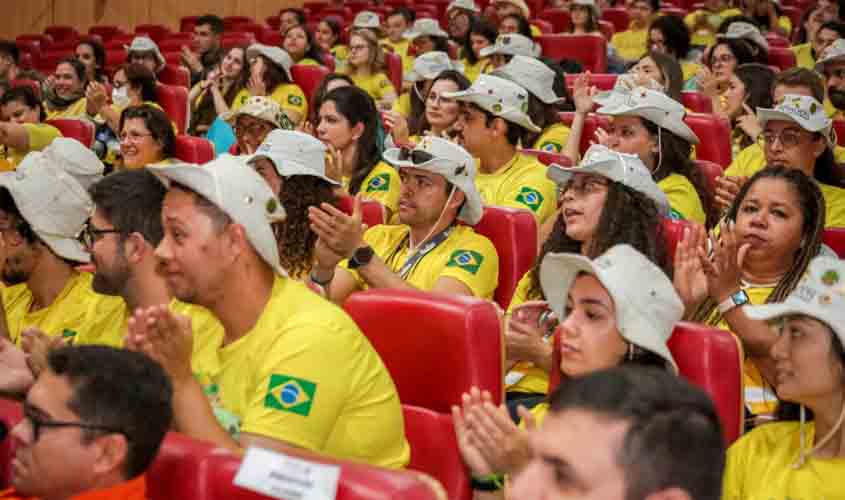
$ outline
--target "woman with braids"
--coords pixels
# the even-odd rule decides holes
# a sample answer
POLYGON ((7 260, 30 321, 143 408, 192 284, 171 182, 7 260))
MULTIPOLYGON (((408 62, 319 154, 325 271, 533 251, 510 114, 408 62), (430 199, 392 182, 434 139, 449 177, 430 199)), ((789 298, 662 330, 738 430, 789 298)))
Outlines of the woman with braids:
POLYGON ((308 217, 308 207, 328 203, 334 204, 336 199, 334 189, 341 184, 326 176, 325 158, 327 150, 325 145, 310 135, 297 131, 273 130, 257 150, 247 161, 277 194, 286 214, 285 223, 277 225, 276 235, 281 263, 291 278, 303 281, 310 273, 313 262, 313 251, 318 237, 310 228, 308 217))
POLYGON ((512 367, 506 378, 506 387, 509 406, 513 409, 519 404, 529 407, 545 398, 548 388, 548 377, 552 358, 551 345, 544 341, 545 331, 535 322, 521 320, 523 309, 537 308, 538 301, 547 300, 540 283, 540 265, 546 255, 553 252, 579 253, 589 258, 596 258, 616 244, 628 244, 660 267, 667 270, 671 268, 664 251, 660 226, 661 213, 668 213, 669 206, 665 195, 652 179, 649 171, 637 156, 613 152, 602 145, 595 145, 588 150, 578 168, 563 169, 553 165, 549 170, 549 175, 563 189, 562 202, 551 233, 543 244, 534 268, 527 272, 520 281, 508 310, 509 318, 506 336, 506 352, 508 364, 512 367))
POLYGON ((745 401, 753 414, 768 414, 774 410, 776 398, 769 388, 777 380, 774 360, 769 356, 777 337, 764 321, 754 320, 745 313, 744 304, 780 303, 793 291, 804 274, 811 259, 818 254, 821 246, 825 215, 824 199, 817 183, 797 169, 772 166, 758 172, 741 189, 720 227, 719 238, 708 238, 703 227, 687 230, 676 251, 674 277, 675 285, 685 305, 687 318, 734 332, 742 343, 746 357, 744 368, 745 401))

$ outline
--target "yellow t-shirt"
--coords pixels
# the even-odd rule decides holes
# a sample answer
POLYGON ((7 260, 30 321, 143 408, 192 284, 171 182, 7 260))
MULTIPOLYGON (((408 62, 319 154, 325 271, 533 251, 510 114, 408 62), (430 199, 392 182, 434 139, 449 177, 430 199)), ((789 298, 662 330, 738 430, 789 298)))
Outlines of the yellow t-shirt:
POLYGON ((480 168, 476 178, 476 185, 484 202, 489 205, 512 207, 527 209, 532 212, 540 224, 556 212, 556 185, 546 177, 547 167, 532 157, 517 152, 514 158, 496 172, 491 174, 481 173, 480 168))
MULTIPOLYGON (((295 84, 284 83, 277 86, 269 96, 269 98, 276 102, 283 110, 297 112, 302 118, 307 117, 308 107, 307 99, 302 90, 299 86, 295 84)), ((232 111, 239 109, 251 95, 248 89, 243 89, 236 95, 231 108, 232 111)))
POLYGON ((397 95, 397 91, 391 81, 385 73, 382 72, 370 75, 349 74, 355 85, 365 91, 377 101, 381 100, 384 96, 392 94, 397 95))
POLYGON ((46 101, 43 105, 47 116, 47 120, 60 119, 88 119, 86 110, 87 102, 86 98, 82 97, 66 108, 62 110, 49 110, 46 101))
POLYGON ((694 78, 701 67, 701 65, 695 62, 686 61, 681 63, 682 72, 683 76, 682 77, 684 82, 690 81, 693 77, 694 78))
MULTIPOLYGON (((520 361, 513 366, 506 376, 505 383, 507 392, 530 393, 548 393, 549 375, 546 371, 530 362, 520 361)), ((508 308, 508 313, 512 313, 515 308, 529 300, 541 300, 542 296, 529 294, 531 283, 531 273, 529 269, 520 280, 508 308)))
POLYGON ((570 128, 561 123, 556 123, 546 128, 533 146, 533 149, 556 153, 562 153, 563 149, 567 143, 570 133, 570 128))
POLYGON ((335 59, 336 66, 341 63, 345 62, 348 57, 349 51, 347 46, 342 44, 338 44, 331 48, 331 54, 335 59))
MULTIPOLYGON (((375 165, 368 175, 362 182, 358 193, 364 198, 374 200, 379 202, 393 214, 397 214, 401 185, 400 178, 396 169, 382 160, 375 165)), ((342 180, 343 187, 348 190, 350 179, 345 177, 342 180)))
POLYGON ((812 47, 810 43, 803 44, 792 46, 791 48, 796 58, 796 66, 807 69, 814 70, 816 61, 813 55, 812 47))
POLYGON ((312 58, 304 58, 294 64, 312 66, 321 66, 322 64, 316 60, 312 58))
POLYGON ((415 57, 408 54, 408 49, 410 44, 410 40, 404 39, 398 42, 393 42, 387 38, 383 38, 380 42, 382 46, 392 47, 394 53, 398 55, 402 59, 403 74, 411 71, 413 68, 415 57))
POLYGON ((823 104, 824 106, 825 112, 829 118, 834 119, 843 119, 843 115, 842 111, 836 108, 829 99, 828 97, 825 97, 823 104))
POLYGON ((640 30, 628 30, 614 34, 611 40, 611 44, 615 49, 619 57, 627 61, 632 61, 637 60, 646 54, 647 50, 646 46, 648 34, 648 29, 640 30))
POLYGON ((541 29, 537 26, 531 23, 530 28, 532 38, 536 38, 541 36, 543 34, 541 29))
POLYGON ((372 465, 395 468, 404 467, 409 462, 410 450, 404 434, 404 422, 396 388, 380 357, 349 316, 336 306, 311 291, 301 282, 276 277, 271 296, 256 324, 247 334, 219 350, 220 372, 211 380, 217 387, 216 401, 237 420, 231 424, 241 432, 266 436, 337 458, 368 463, 372 465))
POLYGON ((668 176, 657 183, 660 188, 666 195, 670 205, 672 218, 694 221, 703 224, 706 222, 706 214, 699 196, 692 183, 684 176, 680 174, 674 173, 668 176))
POLYGON ((466 58, 461 61, 464 66, 463 74, 471 81, 469 82, 474 82, 488 64, 489 58, 485 57, 480 59, 474 64, 470 64, 466 58))
POLYGON ((89 273, 74 273, 54 301, 48 306, 31 312, 33 297, 27 285, 23 283, 0 289, 6 313, 6 319, 10 338, 16 345, 20 346, 22 331, 29 327, 36 327, 50 337, 63 337, 67 342, 75 344, 100 344, 118 347, 122 346, 125 329, 125 303, 120 297, 103 295, 94 292, 91 286, 93 275, 89 273))
MULTIPOLYGON (((439 278, 446 277, 455 279, 466 285, 477 298, 491 299, 498 284, 498 256, 492 243, 485 237, 477 233, 469 226, 455 225, 448 238, 418 260, 404 280, 413 286, 424 291, 431 290, 439 278)), ((397 273, 409 257, 408 238, 409 228, 405 225, 379 225, 367 230, 364 236, 365 240, 392 271, 397 273)), ((350 270, 362 290, 367 288, 366 283, 356 270, 350 270)), ((346 260, 340 264, 348 269, 346 260)))
POLYGON ((29 150, 25 151, 20 151, 0 144, 0 160, 5 160, 5 162, 0 162, 3 166, 0 171, 7 170, 13 170, 23 159, 29 152, 42 150, 51 144, 55 138, 62 136, 61 132, 56 128, 46 123, 24 123, 23 126, 27 131, 29 139, 29 150))
MULTIPOLYGON (((735 442, 728 450, 723 485, 722 500, 831 500, 845 498, 845 458, 823 459, 808 457, 806 463, 798 469, 792 468, 800 455, 800 423, 795 421, 785 421, 761 425, 735 442)), ((804 424, 805 444, 805 454, 815 444, 815 423, 811 421, 804 424)))
POLYGON ((740 10, 735 8, 726 8, 718 14, 702 9, 694 11, 684 17, 684 21, 690 29, 691 39, 691 45, 710 46, 715 43, 715 33, 722 21, 730 17, 743 14, 740 10), (712 20, 708 20, 709 28, 696 30, 695 27, 698 21, 701 16, 714 16, 712 20))
POLYGON ((411 97, 410 93, 404 93, 394 102, 392 107, 392 111, 399 113, 407 119, 411 114, 411 97))

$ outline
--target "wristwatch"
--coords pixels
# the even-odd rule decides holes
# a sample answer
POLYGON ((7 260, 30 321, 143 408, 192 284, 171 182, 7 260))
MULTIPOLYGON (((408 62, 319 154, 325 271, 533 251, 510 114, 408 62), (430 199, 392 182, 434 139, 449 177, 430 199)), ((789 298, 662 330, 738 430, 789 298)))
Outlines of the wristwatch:
POLYGON ((750 301, 747 294, 744 290, 740 290, 732 294, 718 305, 719 312, 723 315, 735 308, 749 303, 750 301))
POLYGON ((361 267, 366 266, 371 260, 374 255, 374 250, 368 245, 363 247, 359 247, 354 253, 348 262, 348 269, 357 269, 361 267))

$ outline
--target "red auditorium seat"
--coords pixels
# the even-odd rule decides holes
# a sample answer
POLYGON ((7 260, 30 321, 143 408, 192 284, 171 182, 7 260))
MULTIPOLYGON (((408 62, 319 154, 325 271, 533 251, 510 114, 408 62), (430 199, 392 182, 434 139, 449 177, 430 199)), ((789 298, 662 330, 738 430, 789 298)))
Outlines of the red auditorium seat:
POLYGON ((809 6, 807 5, 800 7, 793 5, 784 5, 781 7, 783 15, 789 17, 792 23, 792 26, 800 26, 802 21, 802 17, 805 10, 809 9, 809 6))
POLYGON ((607 69, 607 41, 604 37, 595 35, 577 35, 558 34, 554 35, 542 35, 536 39, 541 44, 543 56, 558 60, 564 58, 575 59, 581 63, 585 71, 589 70, 593 73, 605 73, 607 69))
POLYGON ((135 34, 146 34, 157 43, 162 40, 166 39, 171 32, 169 28, 166 26, 158 24, 140 24, 135 26, 135 34))
POLYGON ((833 119, 833 127, 836 133, 836 140, 837 144, 841 146, 845 145, 845 120, 841 119, 833 119))
POLYGON ((768 31, 765 35, 767 42, 770 47, 790 47, 790 41, 786 38, 780 35, 768 31))
POLYGON ((274 16, 270 16, 265 19, 266 24, 273 30, 277 32, 280 28, 280 20, 278 16, 274 16))
POLYGON ((254 44, 258 38, 264 33, 263 27, 257 34, 249 31, 233 32, 224 34, 221 40, 223 48, 227 50, 233 47, 240 46, 247 46, 254 44))
POLYGON ((199 164, 204 164, 214 159, 215 155, 213 143, 204 138, 196 137, 185 135, 180 135, 176 137, 175 148, 175 157, 185 162, 199 164))
POLYGON ((310 103, 314 103, 314 93, 322 81, 330 72, 326 67, 311 65, 297 65, 292 66, 291 70, 293 81, 300 87, 310 103))
POLYGON ((488 238, 496 248, 499 259, 499 281, 493 298, 503 309, 507 309, 519 281, 533 264, 537 253, 537 227, 535 217, 528 210, 502 207, 486 206, 481 221, 473 228, 476 232, 488 238))
POLYGON ((682 18, 682 19, 688 14, 688 10, 678 7, 674 7, 668 6, 660 8, 660 15, 673 15, 682 18))
POLYGON ((225 31, 238 31, 236 29, 239 25, 251 23, 255 22, 253 18, 248 16, 228 16, 223 18, 224 25, 225 31))
POLYGON ((188 89, 182 86, 168 85, 159 83, 157 86, 157 101, 164 111, 177 126, 177 133, 184 133, 187 128, 188 122, 188 89))
POLYGON ((14 41, 21 54, 27 53, 31 55, 34 60, 38 59, 46 44, 41 40, 39 34, 39 39, 28 39, 19 37, 14 41))
POLYGON ((193 28, 195 27, 196 23, 200 16, 185 16, 180 19, 180 27, 179 32, 186 32, 190 33, 193 32, 193 28))
POLYGON ((161 52, 172 51, 180 51, 186 46, 190 48, 192 43, 192 34, 188 33, 171 33, 157 43, 161 52))
POLYGON ((544 20, 552 24, 553 28, 553 33, 562 33, 567 31, 571 22, 571 17, 568 9, 562 8, 548 8, 543 10, 539 17, 544 20))
POLYGON ((176 86, 181 86, 186 88, 190 88, 190 71, 185 67, 180 65, 170 64, 166 64, 164 68, 158 73, 158 79, 162 84, 176 86))
POLYGON ((403 405, 403 411, 406 437, 411 448, 410 469, 423 472, 439 480, 446 490, 447 497, 454 500, 472 500, 472 493, 469 483, 469 478, 458 447, 451 416, 415 406, 403 405))
POLYGON ((536 157, 540 162, 547 166, 554 164, 564 167, 568 167, 572 166, 571 160, 566 156, 562 154, 532 149, 521 149, 522 153, 536 157))
POLYGON ((698 137, 700 141, 696 148, 696 159, 711 161, 727 169, 732 159, 730 136, 731 131, 729 121, 725 118, 720 118, 712 114, 696 113, 686 113, 684 121, 698 137))
POLYGON ((542 19, 536 19, 536 18, 529 21, 531 25, 535 26, 539 29, 542 34, 552 34, 556 32, 552 23, 542 19))
POLYGON ((683 105, 692 112, 699 113, 712 113, 712 103, 711 99, 700 92, 694 91, 683 91, 681 94, 683 105))
POLYGON ((53 74, 59 61, 63 59, 75 57, 75 53, 73 49, 61 49, 59 50, 50 50, 41 52, 40 56, 35 63, 36 69, 47 75, 53 74))
POLYGON ((79 39, 79 34, 74 27, 66 25, 53 25, 45 28, 44 33, 51 36, 56 42, 69 39, 79 39))
POLYGON ((385 52, 385 54, 387 65, 387 74, 398 93, 401 91, 403 82, 402 75, 402 71, 403 71, 401 58, 398 54, 385 52))
MULTIPOLYGON (((372 227, 380 224, 384 224, 385 218, 384 207, 378 201, 364 198, 361 198, 362 222, 369 227, 372 227)), ((354 197, 350 196, 345 196, 338 199, 337 205, 338 209, 348 214, 352 214, 354 207, 354 197)))
POLYGON ((198 479, 202 459, 218 449, 215 445, 193 439, 177 432, 169 432, 162 443, 158 455, 147 470, 147 498, 153 500, 203 498, 198 479))
MULTIPOLYGON (((596 86, 598 90, 611 90, 614 88, 618 75, 614 74, 609 74, 595 73, 590 75, 590 86, 596 86)), ((566 73, 565 78, 567 87, 571 93, 573 89, 575 82, 580 75, 581 74, 566 73)))
POLYGON ((627 31, 630 20, 629 14, 625 8, 608 8, 602 10, 601 19, 611 22, 613 24, 615 32, 627 31))
MULTIPOLYGON (((0 442, 0 488, 9 487, 12 473, 12 462, 15 452, 15 444, 14 439, 7 437, 0 442)), ((10 399, 1 398, 0 401, 0 420, 9 432, 22 420, 23 416, 22 408, 21 404, 10 399)))
POLYGON ((321 12, 324 8, 328 7, 328 2, 307 1, 309 2, 304 2, 303 7, 304 9, 308 9, 312 12, 316 14, 321 12))
POLYGON ((110 48, 106 50, 106 70, 109 74, 113 74, 118 67, 126 63, 127 59, 127 50, 122 47, 116 47, 114 48, 110 48))
POLYGON ((166 64, 171 65, 177 66, 181 65, 181 50, 175 51, 163 51, 162 54, 165 60, 166 64))
MULTIPOLYGON (((743 432, 742 352, 737 340, 731 333, 704 325, 686 322, 678 322, 668 343, 671 352, 678 366, 680 375, 706 392, 713 400, 723 428, 723 436, 726 446, 734 442, 743 432)), ((552 366, 560 366, 559 332, 555 336, 555 345, 552 366)), ((561 370, 553 370, 550 379, 550 392, 560 384, 561 370)))
POLYGON ((346 23, 350 23, 354 17, 352 10, 347 7, 326 7, 320 11, 320 17, 325 17, 330 15, 334 15, 339 17, 343 19, 346 23))
MULTIPOLYGON (((579 151, 582 156, 589 147, 591 141, 595 141, 595 131, 599 128, 607 128, 609 124, 609 120, 607 116, 598 115, 594 113, 590 113, 586 117, 579 146, 579 151)), ((571 127, 574 116, 574 112, 561 112, 559 115, 561 122, 571 127)))
POLYGON ((19 64, 20 68, 27 70, 34 68, 33 53, 21 51, 20 53, 19 64))
POLYGON ((710 192, 711 195, 715 195, 716 186, 718 177, 724 173, 724 168, 714 162, 705 160, 697 159, 695 162, 696 166, 702 173, 707 183, 706 187, 710 192))
POLYGON ((777 67, 781 70, 785 70, 796 66, 796 58, 794 53, 790 47, 770 47, 768 54, 768 64, 777 67))
POLYGON ((845 228, 826 228, 823 232, 823 242, 833 250, 839 257, 841 259, 845 258, 845 228))
POLYGON ((98 25, 90 28, 88 32, 91 35, 97 35, 101 37, 104 43, 108 42, 113 37, 118 34, 123 34, 123 31, 118 26, 112 25, 98 25))
POLYGON ((106 50, 115 49, 126 49, 130 45, 132 41, 137 35, 135 34, 117 34, 110 39, 105 45, 106 50))
POLYGON ((599 28, 602 34, 609 43, 615 33, 615 29, 614 24, 608 21, 604 20, 599 20, 599 28))
POLYGON ((661 223, 661 229, 669 260, 669 262, 673 262, 676 249, 683 237, 683 232, 685 228, 692 227, 692 224, 688 221, 663 217, 661 223))
POLYGON ((41 87, 40 83, 34 80, 22 79, 15 79, 10 82, 11 88, 25 86, 30 88, 34 93, 36 97, 40 100, 42 99, 42 94, 41 87))
POLYGON ((92 147, 94 142, 95 132, 94 126, 91 122, 86 120, 64 119, 53 119, 45 122, 60 130, 63 136, 75 139, 87 147, 92 147))
POLYGON ((265 30, 260 37, 260 41, 262 44, 274 46, 281 46, 283 40, 280 33, 277 28, 276 30, 265 30))

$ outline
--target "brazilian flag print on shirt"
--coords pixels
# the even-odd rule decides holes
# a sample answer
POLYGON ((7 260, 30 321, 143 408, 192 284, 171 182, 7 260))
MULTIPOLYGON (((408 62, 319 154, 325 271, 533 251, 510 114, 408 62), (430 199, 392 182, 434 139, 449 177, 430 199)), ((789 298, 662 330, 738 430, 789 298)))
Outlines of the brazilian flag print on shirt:
POLYGON ((270 408, 306 416, 310 413, 317 386, 315 383, 307 380, 279 374, 274 374, 270 377, 268 392, 265 398, 264 407, 270 408))
POLYGON ((452 253, 446 267, 457 267, 473 274, 477 273, 484 259, 483 255, 475 251, 469 250, 457 250, 452 253))
POLYGON ((519 193, 516 197, 516 201, 526 206, 533 212, 537 212, 541 206, 544 200, 543 195, 538 191, 529 187, 522 187, 519 193))
POLYGON ((372 178, 368 184, 365 191, 369 192, 388 191, 389 187, 389 175, 385 173, 384 174, 380 174, 372 178))

